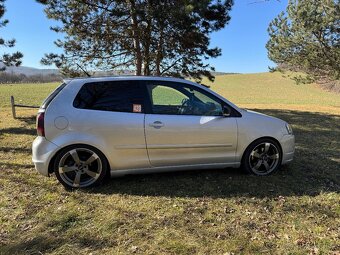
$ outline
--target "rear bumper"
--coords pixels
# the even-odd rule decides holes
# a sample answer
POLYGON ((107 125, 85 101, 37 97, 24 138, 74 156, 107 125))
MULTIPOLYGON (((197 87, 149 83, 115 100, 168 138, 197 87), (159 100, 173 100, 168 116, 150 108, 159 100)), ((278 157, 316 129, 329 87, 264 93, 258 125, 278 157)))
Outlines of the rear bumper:
POLYGON ((32 147, 32 160, 34 164, 37 171, 41 174, 45 176, 49 176, 49 172, 48 169, 49 163, 52 158, 59 149, 59 147, 46 139, 46 138, 39 136, 34 141, 32 147))
POLYGON ((286 164, 292 161, 294 157, 295 149, 295 136, 293 135, 284 135, 282 139, 281 138, 281 143, 283 156, 282 161, 282 165, 286 164))

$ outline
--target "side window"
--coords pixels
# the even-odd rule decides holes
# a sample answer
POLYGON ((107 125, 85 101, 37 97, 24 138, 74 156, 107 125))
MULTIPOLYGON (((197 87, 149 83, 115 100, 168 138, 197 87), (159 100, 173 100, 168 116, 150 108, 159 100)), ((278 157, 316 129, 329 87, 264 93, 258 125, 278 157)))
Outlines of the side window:
POLYGON ((131 81, 112 81, 108 82, 104 82, 88 83, 83 85, 76 97, 72 105, 76 108, 86 109, 107 111, 124 112, 135 112, 137 113, 144 112, 144 96, 143 90, 137 82, 131 81))
POLYGON ((213 96, 206 92, 192 86, 188 86, 185 84, 177 83, 157 84, 157 81, 147 85, 149 95, 151 102, 152 112, 155 114, 164 114, 187 115, 210 116, 222 116, 222 106, 220 101, 213 96))
POLYGON ((153 104, 158 105, 181 105, 181 104, 184 99, 188 99, 188 97, 184 94, 177 90, 171 87, 160 85, 154 85, 156 86, 151 86, 149 87, 151 92, 151 97, 153 104))
POLYGON ((152 112, 156 114, 178 114, 179 109, 182 104, 183 101, 188 99, 188 96, 177 90, 171 87, 162 85, 158 85, 154 84, 156 85, 149 85, 147 86, 149 95, 151 102, 152 108, 152 112))

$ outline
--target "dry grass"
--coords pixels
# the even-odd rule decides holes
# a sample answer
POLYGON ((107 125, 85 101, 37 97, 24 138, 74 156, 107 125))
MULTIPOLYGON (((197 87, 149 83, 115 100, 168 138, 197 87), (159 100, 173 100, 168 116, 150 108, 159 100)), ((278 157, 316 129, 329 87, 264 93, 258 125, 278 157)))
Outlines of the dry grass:
MULTIPOLYGON (((333 93, 320 89, 318 85, 314 84, 306 84, 296 85, 294 81, 286 77, 279 73, 259 73, 257 74, 246 74, 222 76, 217 76, 214 84, 212 84, 212 89, 221 94, 231 101, 236 103, 241 106, 248 107, 253 107, 260 106, 260 108, 283 109, 291 109, 300 110, 302 106, 304 111, 305 110, 320 112, 326 112, 329 110, 333 113, 340 114, 340 98, 339 94, 333 93)), ((205 81, 203 82, 209 85, 209 82, 205 81)))
MULTIPOLYGON (((55 178, 45 178, 36 172, 31 163, 31 143, 35 136, 33 110, 18 110, 19 120, 13 120, 6 102, 0 113, 0 254, 195 254, 339 254, 340 204, 340 122, 339 103, 333 95, 313 87, 307 91, 286 81, 291 91, 284 92, 284 80, 269 74, 247 75, 218 77, 222 84, 213 87, 241 106, 260 109, 259 111, 285 119, 292 124, 296 135, 296 160, 273 176, 260 178, 243 174, 237 169, 183 172, 134 176, 112 179, 102 186, 92 190, 67 192, 57 182, 55 178), (268 85, 272 82, 280 84, 268 91, 268 85), (250 85, 245 85, 247 78, 250 85)), ((0 85, 0 99, 5 94, 4 89, 0 85)), ((46 96, 36 91, 37 100, 46 96)))

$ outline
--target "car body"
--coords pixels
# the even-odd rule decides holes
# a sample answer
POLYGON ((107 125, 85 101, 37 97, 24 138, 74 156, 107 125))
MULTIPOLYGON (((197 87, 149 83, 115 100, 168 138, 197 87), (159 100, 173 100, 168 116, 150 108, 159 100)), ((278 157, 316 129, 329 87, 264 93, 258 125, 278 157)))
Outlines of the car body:
MULTIPOLYGON (((180 170, 237 167, 244 163, 250 167, 260 165, 261 171, 257 173, 250 170, 254 174, 265 175, 275 171, 281 165, 292 161, 294 154, 294 136, 290 127, 285 121, 252 111, 241 109, 207 87, 184 79, 157 77, 122 76, 117 77, 78 78, 66 81, 46 99, 39 111, 37 122, 39 136, 33 141, 33 161, 37 170, 43 175, 48 176, 54 172, 58 174, 63 165, 57 164, 62 158, 59 154, 63 152, 65 157, 79 148, 83 148, 83 153, 90 157, 93 152, 100 160, 100 168, 104 164, 111 176, 141 173, 180 170), (244 160, 245 152, 255 146, 260 146, 253 153, 249 160, 244 160), (268 169, 268 164, 256 163, 254 156, 263 163, 267 159, 270 164, 275 160, 275 169, 268 169), (272 160, 264 157, 264 150, 272 152, 272 160), (262 142, 261 147, 256 141, 262 142)), ((69 159, 67 164, 73 167, 66 171, 79 171, 79 165, 85 161, 77 159, 78 164, 69 159)), ((78 183, 74 185, 69 181, 67 185, 61 181, 67 187, 83 187, 92 186, 96 181, 83 185, 78 183)), ((81 173, 76 176, 83 178, 81 173)), ((93 175, 98 177, 98 173, 93 175)))

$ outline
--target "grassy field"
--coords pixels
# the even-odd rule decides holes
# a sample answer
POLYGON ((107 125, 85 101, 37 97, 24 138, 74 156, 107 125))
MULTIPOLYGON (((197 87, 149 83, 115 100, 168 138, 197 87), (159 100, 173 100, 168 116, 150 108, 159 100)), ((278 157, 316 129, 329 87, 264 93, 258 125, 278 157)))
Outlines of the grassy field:
POLYGON ((109 180, 102 186, 92 190, 68 192, 53 178, 42 177, 35 171, 31 161, 31 143, 35 136, 35 110, 18 110, 19 119, 12 120, 9 105, 9 96, 13 94, 18 102, 38 105, 57 84, 13 85, 0 85, 0 254, 288 254, 340 254, 340 96, 323 91, 313 85, 297 85, 278 74, 254 74, 218 76, 212 88, 240 106, 260 111, 283 119, 292 124, 296 137, 296 160, 274 175, 262 178, 244 175, 237 169, 181 172, 123 177, 109 180))

